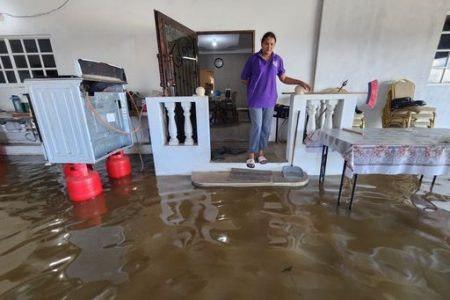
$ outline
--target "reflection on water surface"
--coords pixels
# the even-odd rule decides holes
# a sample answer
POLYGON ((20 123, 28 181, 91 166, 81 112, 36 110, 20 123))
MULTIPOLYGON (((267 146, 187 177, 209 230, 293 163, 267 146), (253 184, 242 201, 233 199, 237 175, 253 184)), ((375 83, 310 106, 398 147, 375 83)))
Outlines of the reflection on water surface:
MULTIPOLYGON (((155 299, 368 299, 450 299, 450 214, 446 209, 450 202, 449 178, 439 178, 431 191, 429 177, 418 191, 418 178, 411 176, 360 176, 353 212, 335 208, 339 176, 327 176, 323 190, 319 189, 317 177, 306 187, 299 189, 280 188, 204 189, 193 188, 188 177, 179 176, 155 178, 150 157, 146 159, 146 172, 135 171, 131 178, 109 181, 105 175, 103 164, 98 164, 104 186, 104 194, 92 201, 73 204, 66 199, 61 166, 44 167, 41 157, 1 157, 0 162, 0 292, 4 299, 31 298, 66 299, 134 299, 151 297, 155 299)), ((140 170, 139 160, 133 157, 133 170, 140 170)), ((350 193, 348 188, 344 192, 347 200, 350 193)))

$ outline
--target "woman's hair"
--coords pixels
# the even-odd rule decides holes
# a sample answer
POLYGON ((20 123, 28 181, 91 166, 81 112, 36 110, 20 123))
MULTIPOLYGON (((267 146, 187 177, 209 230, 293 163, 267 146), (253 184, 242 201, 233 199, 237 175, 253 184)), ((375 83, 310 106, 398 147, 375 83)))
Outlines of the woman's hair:
POLYGON ((275 41, 276 43, 276 37, 274 33, 269 31, 270 32, 266 32, 263 36, 261 40, 261 44, 262 43, 268 38, 273 38, 275 41))

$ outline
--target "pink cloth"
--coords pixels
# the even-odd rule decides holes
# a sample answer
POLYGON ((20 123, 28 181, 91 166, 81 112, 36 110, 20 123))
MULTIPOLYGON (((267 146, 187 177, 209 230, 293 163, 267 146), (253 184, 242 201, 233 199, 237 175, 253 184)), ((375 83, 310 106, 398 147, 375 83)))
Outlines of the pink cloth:
POLYGON ((376 80, 372 80, 374 81, 369 82, 369 89, 368 98, 366 102, 367 105, 372 109, 375 107, 377 99, 378 93, 378 81, 376 80))

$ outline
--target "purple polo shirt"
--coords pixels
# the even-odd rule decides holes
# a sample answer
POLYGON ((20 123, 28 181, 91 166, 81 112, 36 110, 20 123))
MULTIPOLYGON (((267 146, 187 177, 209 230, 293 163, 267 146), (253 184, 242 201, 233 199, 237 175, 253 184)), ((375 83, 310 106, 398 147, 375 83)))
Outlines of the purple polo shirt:
POLYGON ((272 58, 267 61, 262 57, 262 52, 260 51, 250 56, 241 73, 241 80, 248 80, 247 93, 247 98, 248 106, 254 108, 266 108, 273 107, 276 103, 278 94, 277 93, 276 81, 277 77, 283 75, 285 72, 283 61, 279 55, 273 53, 272 58))

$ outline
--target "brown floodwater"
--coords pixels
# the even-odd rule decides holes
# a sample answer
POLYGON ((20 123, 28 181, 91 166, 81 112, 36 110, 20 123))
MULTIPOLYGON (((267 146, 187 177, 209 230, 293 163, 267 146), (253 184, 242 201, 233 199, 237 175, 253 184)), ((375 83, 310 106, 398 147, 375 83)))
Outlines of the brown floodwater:
MULTIPOLYGON (((145 159, 145 172, 139 171, 141 165, 138 157, 133 157, 133 177, 117 181, 108 181, 103 162, 96 165, 101 174, 104 191, 100 197, 84 203, 71 203, 66 196, 61 165, 45 166, 42 157, 0 157, 0 296, 4 299, 270 299, 450 299, 450 212, 439 207, 448 207, 450 200, 450 183, 448 177, 440 177, 431 191, 430 178, 426 178, 419 189, 418 177, 411 176, 360 176, 353 209, 350 213, 343 205, 339 210, 335 207, 340 176, 327 176, 323 189, 319 189, 317 176, 305 188, 222 188, 202 189, 193 187, 187 176, 155 177, 150 155, 145 159)), ((348 185, 344 191, 344 205, 350 193, 348 185)))

